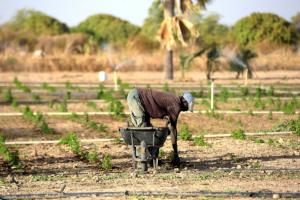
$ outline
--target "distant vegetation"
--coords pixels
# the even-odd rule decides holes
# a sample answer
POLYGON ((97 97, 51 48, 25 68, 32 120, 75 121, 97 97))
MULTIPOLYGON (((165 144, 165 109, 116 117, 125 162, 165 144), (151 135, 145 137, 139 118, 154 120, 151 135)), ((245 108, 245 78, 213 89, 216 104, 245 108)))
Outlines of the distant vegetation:
POLYGON ((295 44, 297 39, 296 31, 292 24, 280 17, 274 14, 268 13, 254 13, 249 16, 243 18, 236 23, 233 28, 233 33, 239 44, 246 46, 258 44, 264 42, 271 44, 281 45, 286 44, 295 44))
POLYGON ((104 14, 97 14, 99 15, 95 15, 88 18, 84 21, 80 23, 77 27, 75 27, 73 31, 78 32, 82 32, 87 34, 91 36, 96 40, 97 40, 99 44, 112 43, 122 44, 124 45, 130 37, 134 36, 139 33, 140 29, 139 27, 113 16, 104 14))
MULTIPOLYGON (((22 9, 18 11, 14 17, 0 27, 0 71, 53 71, 68 70, 85 71, 96 71, 110 68, 108 57, 114 57, 118 63, 125 58, 134 57, 135 63, 127 69, 162 70, 164 63, 164 56, 157 38, 157 34, 164 17, 164 11, 160 0, 154 0, 148 11, 148 16, 140 27, 120 18, 105 14, 97 14, 89 17, 74 27, 69 27, 57 19, 39 11, 22 9), (104 47, 109 45, 116 49, 113 55, 108 55, 104 47), (36 57, 45 58, 37 61, 36 57), (69 55, 79 55, 78 57, 69 55)), ((258 69, 270 68, 279 66, 283 69, 297 68, 299 62, 293 52, 299 49, 300 27, 300 13, 295 15, 290 22, 272 13, 255 13, 243 18, 231 27, 220 23, 220 16, 214 13, 207 16, 197 15, 192 20, 198 33, 192 44, 187 47, 176 46, 173 53, 180 59, 175 59, 175 69, 188 70, 191 62, 191 67, 207 71, 207 77, 210 77, 212 72, 219 69, 238 69, 238 75, 244 70, 239 66, 235 66, 236 63, 228 63, 220 62, 221 51, 225 49, 232 51, 236 55, 240 55, 239 59, 243 61, 251 71, 250 59, 256 60, 270 52, 284 48, 284 55, 288 62, 282 62, 281 54, 275 56, 278 60, 270 59, 262 64, 256 62, 258 69), (257 56, 246 57, 240 53, 244 51, 253 52, 257 56), (200 57, 192 62, 195 57, 200 57), (264 51, 266 47, 269 51, 264 51)))

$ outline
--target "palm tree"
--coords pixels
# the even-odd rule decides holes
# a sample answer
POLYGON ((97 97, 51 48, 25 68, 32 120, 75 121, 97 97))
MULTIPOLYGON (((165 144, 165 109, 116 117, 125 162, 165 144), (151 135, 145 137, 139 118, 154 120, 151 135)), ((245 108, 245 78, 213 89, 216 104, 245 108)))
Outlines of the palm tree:
POLYGON ((197 34, 193 28, 193 24, 188 20, 188 18, 192 12, 200 11, 200 9, 204 9, 206 4, 212 0, 198 0, 194 4, 192 0, 162 0, 164 8, 164 20, 161 24, 159 32, 159 36, 162 46, 167 49, 166 59, 165 74, 165 78, 171 80, 173 79, 173 49, 178 42, 184 45, 186 45, 187 40, 197 35, 197 34))

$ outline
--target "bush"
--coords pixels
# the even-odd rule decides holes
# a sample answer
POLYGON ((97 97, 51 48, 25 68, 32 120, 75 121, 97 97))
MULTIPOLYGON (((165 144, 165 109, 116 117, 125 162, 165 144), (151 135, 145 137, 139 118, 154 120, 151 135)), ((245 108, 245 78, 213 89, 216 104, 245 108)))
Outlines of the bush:
POLYGON ((27 31, 32 32, 36 35, 54 35, 69 32, 69 29, 66 24, 63 23, 54 18, 47 15, 39 11, 22 9, 23 10, 19 10, 9 23, 9 25, 13 27, 15 30, 20 31, 27 31))
POLYGON ((241 19, 234 25, 233 30, 233 34, 239 44, 243 46, 249 46, 258 44, 264 42, 266 42, 277 45, 288 44, 294 44, 297 40, 297 35, 295 30, 293 26, 289 22, 282 18, 274 14, 270 13, 254 13, 249 16, 245 17, 241 19))
POLYGON ((97 40, 99 44, 113 43, 116 44, 126 44, 127 40, 132 36, 136 35, 140 30, 140 28, 125 21, 113 16, 105 14, 99 14, 91 16, 84 21, 82 22, 76 27, 74 29, 75 32, 82 32, 87 34, 91 36, 97 40))

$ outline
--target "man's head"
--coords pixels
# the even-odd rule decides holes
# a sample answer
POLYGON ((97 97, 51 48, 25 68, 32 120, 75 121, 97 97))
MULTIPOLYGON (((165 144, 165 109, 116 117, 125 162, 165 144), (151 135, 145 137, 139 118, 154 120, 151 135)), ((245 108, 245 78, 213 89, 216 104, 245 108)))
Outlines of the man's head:
POLYGON ((188 104, 188 111, 193 112, 194 102, 194 98, 190 92, 184 92, 183 97, 188 104))

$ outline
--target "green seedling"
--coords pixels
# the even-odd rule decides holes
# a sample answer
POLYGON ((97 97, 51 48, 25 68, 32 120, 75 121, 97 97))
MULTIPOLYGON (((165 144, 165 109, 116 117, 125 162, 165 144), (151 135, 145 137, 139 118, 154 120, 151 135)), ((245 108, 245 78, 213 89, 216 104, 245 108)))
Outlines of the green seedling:
POLYGON ((31 92, 30 88, 25 85, 17 79, 17 77, 14 78, 14 83, 18 89, 19 89, 26 93, 31 93, 31 92))
POLYGON ((163 91, 167 92, 171 91, 170 90, 168 83, 166 83, 168 82, 164 83, 162 90, 163 88, 163 91))
POLYGON ((43 83, 42 86, 43 89, 48 91, 52 93, 55 92, 56 92, 56 88, 52 86, 51 86, 47 83, 43 83))
POLYGON ((247 87, 241 87, 240 92, 241 90, 241 96, 243 96, 244 97, 249 95, 249 88, 247 87))
POLYGON ((263 139, 259 138, 255 138, 254 142, 258 144, 266 143, 265 142, 263 139))
POLYGON ((12 107, 16 109, 17 107, 18 109, 18 104, 16 100, 14 98, 11 104, 12 107))
POLYGON ((53 134, 54 130, 50 128, 49 127, 47 123, 43 120, 43 121, 38 124, 39 129, 43 132, 41 133, 48 134, 53 134))
POLYGON ((233 131, 231 135, 234 139, 245 140, 246 138, 246 134, 245 136, 244 130, 240 129, 238 130, 233 131))
POLYGON ((200 135, 196 137, 193 139, 194 144, 198 146, 204 147, 205 146, 209 146, 209 144, 205 142, 204 137, 203 135, 200 135))
POLYGON ((298 119, 293 120, 289 120, 282 123, 278 125, 275 129, 275 131, 291 131, 297 135, 298 136, 300 136, 300 117, 299 115, 298 119))
POLYGON ((96 111, 100 111, 99 110, 96 103, 92 101, 88 101, 86 105, 88 105, 86 106, 96 111))
POLYGON ((10 151, 6 145, 5 144, 5 138, 1 133, 0 136, 0 156, 4 158, 2 159, 7 162, 10 166, 19 167, 20 167, 20 165, 19 160, 20 162, 19 156, 19 152, 17 151, 10 151))
POLYGON ((89 151, 88 153, 87 151, 86 158, 90 163, 95 163, 99 162, 99 158, 97 152, 95 151, 89 151))
POLYGON ((275 92, 274 91, 274 87, 272 86, 266 91, 268 92, 266 92, 268 96, 274 96, 275 92))
POLYGON ((67 91, 64 98, 66 100, 70 100, 72 95, 71 91, 67 91))
POLYGON ((192 139, 192 135, 189 129, 188 124, 184 123, 181 128, 179 134, 179 138, 183 140, 188 141, 192 139))
POLYGON ((12 103, 14 99, 13 94, 12 96, 12 92, 10 88, 9 88, 6 90, 5 91, 3 94, 3 97, 4 101, 8 103, 12 103))
POLYGON ((227 88, 222 88, 220 93, 219 96, 220 100, 223 102, 227 102, 228 98, 230 97, 230 93, 227 88))
POLYGON ((103 124, 99 123, 97 123, 94 121, 88 121, 86 124, 88 127, 93 129, 99 132, 106 132, 107 130, 107 126, 103 124))
POLYGON ((32 99, 36 102, 40 102, 41 100, 40 96, 37 94, 32 94, 32 99))
POLYGON ((111 101, 110 100, 109 107, 109 111, 114 114, 112 114, 112 115, 117 118, 123 118, 124 116, 124 107, 121 101, 116 99, 111 101))
POLYGON ((111 160, 112 160, 111 156, 109 154, 105 154, 102 160, 101 167, 101 168, 105 170, 109 170, 112 169, 112 164, 111 160))
POLYGON ((266 93, 265 89, 260 88, 256 88, 256 95, 255 93, 256 98, 260 98, 265 95, 266 95, 266 93))
POLYGON ((63 137, 59 142, 59 144, 63 144, 69 146, 69 147, 72 151, 73 152, 78 155, 81 155, 81 149, 79 140, 76 134, 72 132, 70 132, 67 136, 63 137))

